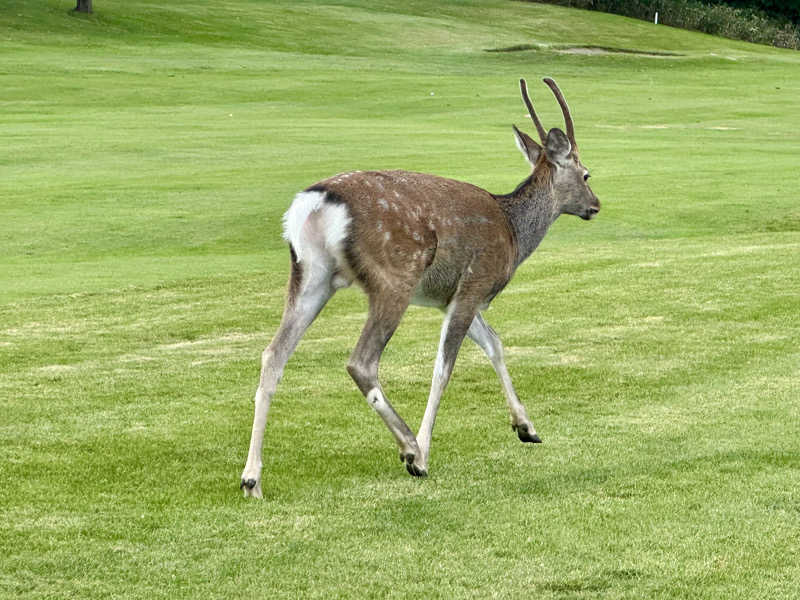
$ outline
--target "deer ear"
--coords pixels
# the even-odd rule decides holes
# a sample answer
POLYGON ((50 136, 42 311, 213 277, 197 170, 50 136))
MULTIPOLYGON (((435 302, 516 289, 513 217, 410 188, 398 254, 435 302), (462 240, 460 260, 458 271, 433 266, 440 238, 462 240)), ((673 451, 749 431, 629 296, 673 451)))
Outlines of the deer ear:
POLYGON ((564 132, 556 128, 552 128, 548 133, 545 148, 545 154, 549 161, 557 165, 563 166, 567 161, 572 149, 572 145, 564 132))
POLYGON ((512 125, 515 137, 516 144, 520 151, 529 163, 533 166, 535 165, 542 151, 542 147, 526 134, 517 129, 516 126, 512 125))

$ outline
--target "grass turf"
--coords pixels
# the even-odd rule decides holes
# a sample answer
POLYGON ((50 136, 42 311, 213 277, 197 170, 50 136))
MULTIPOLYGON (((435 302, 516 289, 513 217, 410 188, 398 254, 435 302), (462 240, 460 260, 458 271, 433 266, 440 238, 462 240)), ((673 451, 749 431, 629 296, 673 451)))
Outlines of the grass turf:
MULTIPOLYGON (((71 15, 69 1, 51 0, 21 5, 0 0, 0 113, 5 147, 0 162, 0 596, 49 597, 442 597, 641 598, 786 598, 797 594, 800 577, 800 445, 798 441, 798 258, 800 221, 795 189, 800 55, 599 14, 521 2, 186 2, 176 5, 98 0, 92 17, 71 15), (327 175, 352 168, 410 168, 466 180, 498 192, 508 192, 528 173, 511 137, 510 124, 527 125, 515 80, 525 75, 546 127, 561 126, 560 111, 539 77, 556 77, 571 103, 579 142, 604 209, 592 224, 564 216, 485 316, 504 339, 511 375, 545 443, 523 447, 511 432, 496 376, 474 345, 465 344, 438 417, 428 480, 412 480, 397 461, 392 440, 342 369, 365 317, 364 299, 354 289, 337 293, 292 358, 272 408, 265 441, 264 502, 244 502, 236 487, 247 449, 260 352, 279 322, 288 265, 279 219, 294 192, 327 175), (568 47, 611 48, 627 52, 568 54, 568 47)), ((413 307, 383 357, 382 380, 393 403, 414 429, 424 409, 441 316, 413 307)))

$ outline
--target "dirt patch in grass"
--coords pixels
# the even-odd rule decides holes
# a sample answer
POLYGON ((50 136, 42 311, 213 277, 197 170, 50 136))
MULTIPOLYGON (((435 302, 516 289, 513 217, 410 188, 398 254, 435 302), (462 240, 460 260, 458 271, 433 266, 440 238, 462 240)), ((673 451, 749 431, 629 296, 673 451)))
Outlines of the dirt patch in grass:
POLYGON ((648 51, 633 49, 619 48, 596 46, 580 46, 578 47, 568 47, 556 49, 556 52, 564 54, 593 55, 600 55, 623 54, 631 55, 654 58, 677 58, 685 55, 671 52, 648 51))
POLYGON ((506 47, 485 49, 484 51, 489 52, 515 52, 524 51, 537 50, 540 48, 534 45, 528 44, 522 44, 506 47))
POLYGON ((648 51, 635 49, 619 48, 599 46, 587 46, 565 47, 548 48, 544 46, 529 44, 519 44, 506 47, 493 48, 485 49, 484 51, 493 53, 504 52, 519 52, 545 50, 549 49, 560 54, 593 55, 606 55, 621 54, 655 58, 676 58, 685 56, 679 53, 656 51, 648 51))

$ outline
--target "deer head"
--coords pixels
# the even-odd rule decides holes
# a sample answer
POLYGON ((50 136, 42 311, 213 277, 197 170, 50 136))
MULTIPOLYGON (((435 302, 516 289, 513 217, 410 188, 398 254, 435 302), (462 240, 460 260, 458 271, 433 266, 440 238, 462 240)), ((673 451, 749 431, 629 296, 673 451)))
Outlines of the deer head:
POLYGON ((537 115, 529 98, 525 80, 520 78, 520 86, 522 97, 537 130, 541 143, 537 143, 529 136, 513 126, 517 146, 532 167, 534 179, 542 183, 549 183, 560 213, 572 214, 587 220, 592 218, 600 211, 600 202, 588 184, 589 172, 579 159, 578 148, 575 138, 573 121, 567 104, 557 84, 549 77, 542 80, 550 87, 562 110, 566 127, 566 133, 556 127, 546 132, 537 115))

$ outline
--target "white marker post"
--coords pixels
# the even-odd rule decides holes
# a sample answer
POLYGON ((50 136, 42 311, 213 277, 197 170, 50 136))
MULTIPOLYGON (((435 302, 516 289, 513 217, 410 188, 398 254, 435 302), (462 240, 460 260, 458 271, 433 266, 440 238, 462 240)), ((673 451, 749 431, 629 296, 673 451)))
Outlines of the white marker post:
POLYGON ((654 20, 654 24, 658 25, 658 13, 656 10, 654 20))

